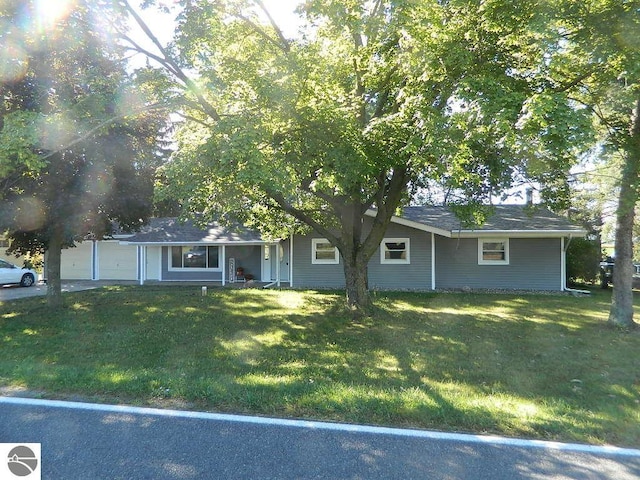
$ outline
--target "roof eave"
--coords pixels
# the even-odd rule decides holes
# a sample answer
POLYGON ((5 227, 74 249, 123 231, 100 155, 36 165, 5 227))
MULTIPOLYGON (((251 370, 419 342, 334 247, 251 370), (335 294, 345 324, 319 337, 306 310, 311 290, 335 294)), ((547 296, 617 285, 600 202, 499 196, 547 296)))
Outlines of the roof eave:
POLYGON ((167 246, 190 245, 205 245, 209 246, 236 245, 243 245, 247 246, 254 245, 271 245, 279 243, 281 239, 275 239, 270 241, 196 241, 162 241, 152 242, 120 241, 120 244, 125 245, 157 246, 167 246))
POLYGON ((586 236, 587 232, 584 230, 557 230, 547 229, 541 230, 456 230, 451 232, 451 236, 461 238, 498 237, 521 238, 562 238, 569 237, 574 238, 586 236))

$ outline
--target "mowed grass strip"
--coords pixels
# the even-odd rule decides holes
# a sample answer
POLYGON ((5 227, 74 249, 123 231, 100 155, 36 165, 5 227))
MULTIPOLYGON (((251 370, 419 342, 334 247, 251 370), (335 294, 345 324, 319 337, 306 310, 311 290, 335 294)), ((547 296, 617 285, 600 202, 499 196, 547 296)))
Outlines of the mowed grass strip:
POLYGON ((374 315, 355 321, 344 309, 343 293, 304 291, 213 289, 203 298, 199 287, 128 286, 65 294, 66 307, 56 313, 49 310, 43 297, 0 303, 0 389, 57 398, 159 406, 467 432, 640 447, 640 333, 611 330, 606 325, 611 292, 594 291, 590 297, 432 293, 376 293, 374 315))

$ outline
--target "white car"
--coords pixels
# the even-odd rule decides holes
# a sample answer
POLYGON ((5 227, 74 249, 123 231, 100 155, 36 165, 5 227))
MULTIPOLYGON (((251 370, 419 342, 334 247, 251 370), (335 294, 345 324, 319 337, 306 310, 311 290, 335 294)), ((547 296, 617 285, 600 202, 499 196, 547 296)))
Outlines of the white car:
POLYGON ((15 284, 19 284, 20 286, 27 287, 34 285, 38 274, 33 270, 19 267, 3 260, 0 260, 0 285, 15 284))

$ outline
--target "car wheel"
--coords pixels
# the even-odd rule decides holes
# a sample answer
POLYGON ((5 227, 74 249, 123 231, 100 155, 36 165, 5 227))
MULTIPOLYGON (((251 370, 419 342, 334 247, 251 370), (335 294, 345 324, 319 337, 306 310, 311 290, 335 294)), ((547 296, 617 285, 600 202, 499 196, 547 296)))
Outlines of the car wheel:
POLYGON ((20 283, 21 287, 28 287, 32 286, 35 282, 34 276, 32 274, 28 273, 24 275, 23 276, 20 283))

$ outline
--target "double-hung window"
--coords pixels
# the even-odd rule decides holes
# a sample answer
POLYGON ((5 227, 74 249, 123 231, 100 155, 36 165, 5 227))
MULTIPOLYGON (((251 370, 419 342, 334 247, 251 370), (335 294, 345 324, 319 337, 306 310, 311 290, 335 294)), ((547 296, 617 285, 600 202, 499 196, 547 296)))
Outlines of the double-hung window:
POLYGON ((339 264, 339 253, 336 247, 334 247, 327 239, 314 238, 312 241, 312 264, 339 264))
POLYGON ((217 246, 175 246, 171 247, 170 269, 189 269, 214 270, 220 268, 219 249, 217 246))
POLYGON ((381 258, 381 264, 410 264, 410 242, 409 238, 384 238, 380 246, 381 258))
POLYGON ((486 265, 509 265, 509 238, 484 239, 480 239, 478 239, 478 263, 486 265))

